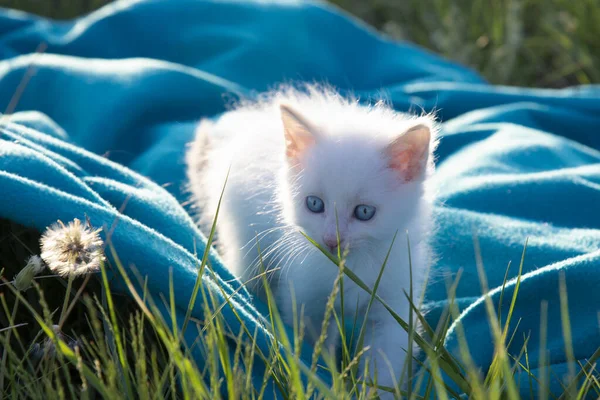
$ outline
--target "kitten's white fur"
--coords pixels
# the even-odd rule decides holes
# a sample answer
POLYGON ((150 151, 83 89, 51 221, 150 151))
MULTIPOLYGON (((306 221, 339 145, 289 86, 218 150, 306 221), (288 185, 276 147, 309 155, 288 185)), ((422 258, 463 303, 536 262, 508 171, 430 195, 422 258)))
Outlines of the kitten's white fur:
MULTIPOLYGON (((207 233, 212 223, 226 175, 230 171, 217 223, 219 249, 227 267, 261 297, 261 279, 253 279, 260 272, 257 245, 259 240, 264 265, 269 271, 270 284, 285 322, 293 324, 292 292, 298 309, 302 304, 309 337, 314 339, 321 326, 326 302, 338 273, 337 267, 303 237, 300 230, 324 246, 324 235, 336 229, 336 209, 340 235, 349 250, 345 264, 372 289, 394 236, 398 233, 377 292, 403 319, 408 320, 409 306, 403 291, 410 292, 406 230, 410 236, 414 298, 418 301, 431 254, 427 240, 432 227, 431 200, 426 183, 433 170, 433 153, 436 142, 436 124, 431 116, 416 117, 396 112, 382 102, 369 106, 344 98, 330 88, 309 86, 301 90, 286 88, 265 95, 259 101, 243 103, 214 122, 203 120, 187 155, 190 188, 200 212, 200 223, 207 233), (415 127, 429 133, 419 175, 409 180, 391 166, 389 146, 415 127), (289 110, 287 124, 295 121, 309 130, 314 140, 305 150, 300 149, 301 159, 296 166, 285 153, 290 144, 284 140, 285 110, 289 110), (353 217, 354 208, 358 203, 376 206, 376 214, 372 220, 364 222, 353 217), (317 214, 308 211, 305 198, 314 194, 324 200, 325 212, 317 214)), ((394 386, 402 369, 408 344, 408 335, 379 302, 375 301, 369 314, 364 344, 371 347, 369 358, 376 363, 379 385, 394 386)), ((346 277, 344 281, 345 314, 353 319, 358 304, 359 316, 363 316, 370 296, 346 277)), ((330 326, 328 344, 336 344, 339 334, 333 321, 330 326)), ((338 295, 337 312, 341 311, 338 295)))

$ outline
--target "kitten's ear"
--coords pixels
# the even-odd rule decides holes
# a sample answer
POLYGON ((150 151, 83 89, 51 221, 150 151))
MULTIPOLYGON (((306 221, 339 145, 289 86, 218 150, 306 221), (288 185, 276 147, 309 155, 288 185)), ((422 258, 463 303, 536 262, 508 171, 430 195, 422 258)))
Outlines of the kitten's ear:
POLYGON ((404 181, 408 182, 417 180, 423 177, 427 168, 428 160, 430 156, 432 133, 432 127, 430 123, 418 123, 403 133, 390 144, 386 147, 385 152, 389 160, 389 167, 396 171, 404 181))
POLYGON ((286 155, 288 159, 297 163, 305 151, 315 143, 315 137, 313 133, 312 128, 309 123, 290 106, 286 104, 281 104, 280 107, 281 116, 283 124, 286 147, 286 155))

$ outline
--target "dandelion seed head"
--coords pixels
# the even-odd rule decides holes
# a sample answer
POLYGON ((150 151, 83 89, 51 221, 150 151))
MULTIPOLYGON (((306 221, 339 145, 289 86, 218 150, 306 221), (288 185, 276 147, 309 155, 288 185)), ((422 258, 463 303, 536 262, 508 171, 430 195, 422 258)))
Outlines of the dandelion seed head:
POLYGON ((48 228, 41 238, 41 257, 52 271, 64 277, 85 275, 97 271, 100 267, 100 263, 105 260, 103 249, 103 242, 99 235, 100 229, 94 229, 87 223, 83 225, 79 219, 75 219, 67 225, 59 221, 48 228))

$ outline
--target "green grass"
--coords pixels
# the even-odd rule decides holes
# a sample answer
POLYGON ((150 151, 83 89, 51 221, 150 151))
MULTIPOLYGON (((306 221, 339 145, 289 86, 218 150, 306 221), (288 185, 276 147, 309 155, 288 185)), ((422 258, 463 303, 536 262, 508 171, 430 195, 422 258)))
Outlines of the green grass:
MULTIPOLYGON (((304 338, 302 323, 295 323, 292 337, 285 330, 271 296, 267 291, 269 313, 266 323, 276 341, 282 344, 266 355, 256 346, 255 334, 244 325, 236 332, 227 329, 222 313, 229 301, 219 305, 214 293, 207 292, 199 279, 196 286, 198 297, 191 300, 183 324, 198 334, 193 344, 184 340, 174 315, 174 289, 155 298, 144 290, 144 280, 131 271, 125 271, 112 247, 106 248, 117 262, 103 265, 100 276, 76 280, 71 287, 70 307, 63 307, 68 281, 55 275, 37 276, 32 288, 20 293, 10 281, 24 265, 24 259, 39 252, 39 233, 2 219, 0 225, 0 263, 3 281, 0 293, 1 348, 0 389, 4 398, 84 398, 154 398, 158 399, 221 398, 226 391, 232 399, 260 399, 269 391, 276 391, 285 399, 306 399, 312 396, 324 399, 376 399, 374 389, 357 374, 357 365, 362 357, 368 357, 369 351, 354 351, 343 345, 339 363, 322 347, 327 329, 325 325, 310 364, 301 362, 297 355, 304 338), (251 379, 255 360, 268 365, 260 387, 253 386, 251 379), (109 290, 110 284, 108 271, 112 271, 113 279, 121 279, 129 290, 129 295, 116 295, 109 290), (204 304, 204 316, 201 321, 191 317, 191 309, 196 299, 204 304), (325 384, 316 373, 318 368, 327 368, 334 378, 331 385, 325 384), (199 350, 207 360, 205 365, 196 365, 191 350, 199 350), (160 304, 168 313, 160 313, 160 304), (61 329, 51 328, 61 323, 61 329)), ((483 372, 474 365, 460 323, 457 327, 460 350, 458 359, 441 346, 449 327, 459 316, 453 298, 458 280, 448 284, 449 306, 436 327, 430 326, 415 305, 416 320, 405 321, 388 308, 389 312, 423 350, 424 357, 417 357, 410 347, 408 360, 419 368, 407 368, 401 382, 413 382, 411 389, 401 384, 396 388, 379 388, 405 398, 418 399, 425 393, 441 399, 456 398, 459 390, 476 399, 518 399, 517 374, 528 373, 527 340, 517 355, 507 351, 519 324, 511 318, 518 293, 518 282, 506 319, 501 322, 490 298, 486 302, 490 326, 493 332, 495 355, 489 371, 483 372), (445 374, 454 384, 454 389, 440 378, 445 374), (414 330, 418 320, 422 327, 420 333, 414 330)), ((583 398, 600 393, 599 374, 589 369, 578 372, 573 368, 564 384, 564 398, 583 398)), ((349 270, 344 268, 343 255, 333 256, 314 243, 340 272, 326 311, 340 324, 341 316, 335 315, 333 298, 344 291, 339 288, 349 278, 371 295, 371 301, 385 302, 376 294, 377 284, 371 289, 349 270)), ((566 354, 574 364, 568 314, 563 312, 563 328, 567 344, 566 354)), ((544 375, 530 376, 531 384, 547 385, 551 376, 550 366, 544 366, 544 375)), ((212 274, 207 254, 203 254, 197 269, 212 274)), ((487 292, 484 267, 477 256, 483 294, 487 292)), ((560 292, 563 311, 567 310, 568 298, 563 284, 560 292)), ((412 305, 420 303, 407 292, 412 305)), ((522 270, 525 253, 524 249, 518 276, 522 270)), ((360 322, 363 315, 354 318, 360 322)), ((600 355, 600 349, 591 361, 600 355)))
MULTIPOLYGON (((600 77, 600 11, 600 2, 596 0, 329 0, 333 3, 348 11, 393 38, 413 42, 456 62, 472 67, 491 82, 497 84, 556 88, 580 84, 600 83, 600 77)), ((56 18, 68 18, 88 12, 110 1, 108 0, 0 0, 0 6, 20 9, 56 18)))

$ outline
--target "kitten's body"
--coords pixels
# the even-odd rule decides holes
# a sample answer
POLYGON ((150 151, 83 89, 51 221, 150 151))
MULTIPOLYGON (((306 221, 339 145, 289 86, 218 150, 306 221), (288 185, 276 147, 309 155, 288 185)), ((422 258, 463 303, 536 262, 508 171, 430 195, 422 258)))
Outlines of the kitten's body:
MULTIPOLYGON (((433 128, 430 117, 410 118, 381 105, 368 108, 343 99, 332 92, 311 88, 308 94, 291 90, 281 91, 258 103, 244 105, 224 115, 215 122, 203 121, 188 154, 188 174, 193 195, 201 213, 201 224, 206 230, 210 228, 225 179, 230 170, 217 225, 221 253, 227 266, 260 296, 262 292, 256 275, 260 272, 257 245, 258 240, 264 265, 267 270, 272 289, 285 322, 291 324, 293 320, 292 292, 298 309, 304 307, 305 323, 313 339, 319 333, 327 300, 339 271, 337 267, 303 237, 300 230, 324 246, 339 229, 343 248, 348 247, 346 266, 358 275, 369 287, 373 287, 396 232, 398 233, 377 292, 402 318, 408 320, 409 306, 403 291, 410 292, 410 274, 406 232, 410 235, 414 298, 418 301, 430 253, 426 240, 431 228, 431 206, 424 182, 434 166, 430 155, 435 143, 428 135, 425 159, 412 170, 398 164, 407 157, 404 145, 396 145, 396 152, 384 152, 403 132, 433 128), (361 203, 376 207, 375 217, 367 221, 359 220, 352 212, 361 203), (324 211, 317 214, 308 210, 304 199, 311 194, 324 201, 324 211), (390 162, 390 154, 396 154, 395 162, 390 162)), ((365 345, 371 346, 370 358, 376 360, 379 385, 392 386, 402 369, 408 344, 408 335, 376 300, 369 314, 365 345), (394 371, 394 377, 388 373, 390 364, 394 371)), ((353 320, 358 306, 359 320, 364 315, 370 296, 347 277, 344 281, 345 314, 353 320)), ((328 343, 335 344, 339 336, 334 322, 329 326, 328 343)), ((341 313, 338 295, 337 312, 341 313)))

